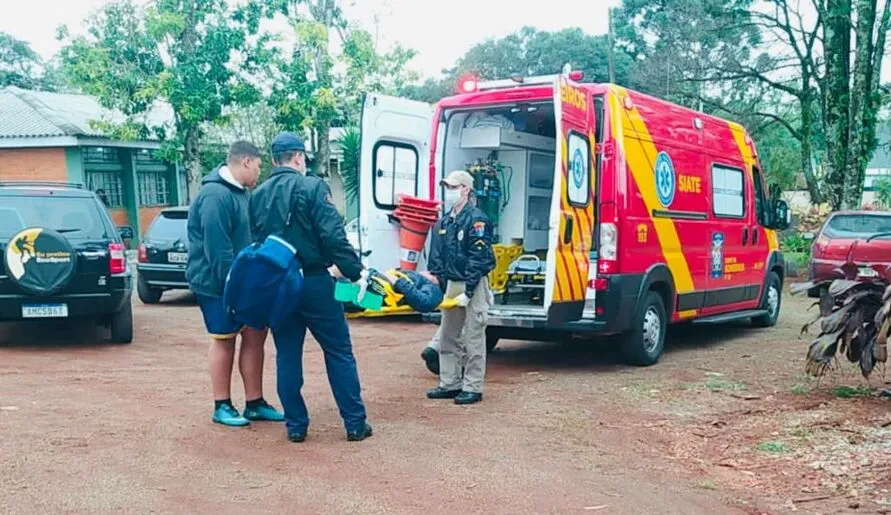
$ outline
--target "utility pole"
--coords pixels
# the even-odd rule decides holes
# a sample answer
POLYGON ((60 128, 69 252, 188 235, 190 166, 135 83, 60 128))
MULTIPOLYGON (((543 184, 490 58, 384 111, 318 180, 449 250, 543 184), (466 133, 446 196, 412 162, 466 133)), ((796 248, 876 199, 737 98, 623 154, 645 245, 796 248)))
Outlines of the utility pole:
POLYGON ((614 39, 613 16, 613 7, 608 8, 608 57, 609 79, 610 83, 616 83, 615 72, 615 67, 614 48, 615 44, 614 39))

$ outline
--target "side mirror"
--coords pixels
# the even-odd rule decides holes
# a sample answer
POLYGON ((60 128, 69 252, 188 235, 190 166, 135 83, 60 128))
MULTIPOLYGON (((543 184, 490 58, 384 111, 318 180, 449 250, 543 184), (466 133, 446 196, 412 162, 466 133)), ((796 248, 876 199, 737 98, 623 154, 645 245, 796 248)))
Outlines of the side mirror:
POLYGON ((130 226, 118 226, 117 228, 119 236, 124 240, 132 240, 134 237, 134 229, 130 226))
POLYGON ((807 241, 811 241, 815 239, 816 236, 814 232, 805 232, 800 235, 803 239, 807 241))
POLYGON ((786 230, 791 224, 791 212, 787 202, 783 200, 775 200, 773 203, 774 215, 771 228, 777 230, 786 230))

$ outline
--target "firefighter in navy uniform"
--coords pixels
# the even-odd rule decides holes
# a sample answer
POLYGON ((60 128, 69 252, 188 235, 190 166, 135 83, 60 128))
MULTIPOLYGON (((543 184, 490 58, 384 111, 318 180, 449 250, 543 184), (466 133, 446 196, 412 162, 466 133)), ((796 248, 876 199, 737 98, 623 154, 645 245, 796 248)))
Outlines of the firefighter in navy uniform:
POLYGON ((273 334, 277 352, 277 374, 278 394, 284 408, 288 439, 293 442, 302 442, 306 437, 309 419, 301 390, 303 383, 302 357, 305 335, 308 328, 324 352, 327 376, 350 441, 360 441, 372 435, 372 428, 367 422, 355 357, 342 304, 334 298, 335 277, 345 277, 359 285, 363 295, 367 287, 369 274, 346 237, 343 219, 333 204, 328 185, 319 178, 306 175, 306 157, 304 142, 293 133, 284 132, 278 135, 270 146, 275 166, 268 179, 255 190, 249 203, 254 241, 262 241, 271 234, 281 233, 294 247, 303 267, 304 278, 303 297, 298 313, 273 334))
POLYGON ((439 362, 440 381, 439 386, 426 392, 429 399, 454 399, 455 404, 472 404, 481 401, 486 363, 486 327, 489 308, 493 301, 487 277, 496 264, 492 247, 493 229, 487 216, 476 206, 472 176, 464 170, 452 171, 440 184, 446 188, 445 201, 448 212, 433 228, 431 240, 431 259, 427 267, 432 275, 447 280, 445 296, 458 300, 458 307, 444 310, 442 314, 439 362))

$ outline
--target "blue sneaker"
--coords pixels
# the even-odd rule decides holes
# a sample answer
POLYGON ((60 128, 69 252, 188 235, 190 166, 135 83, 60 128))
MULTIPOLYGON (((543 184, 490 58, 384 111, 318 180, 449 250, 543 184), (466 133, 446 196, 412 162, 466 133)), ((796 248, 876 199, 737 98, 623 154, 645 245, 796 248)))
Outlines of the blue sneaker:
POLYGON ((224 404, 214 411, 212 421, 219 424, 235 427, 241 427, 249 425, 250 423, 246 418, 242 417, 234 407, 228 404, 224 404))
POLYGON ((244 411, 244 418, 250 421, 263 421, 280 422, 284 421, 284 415, 269 404, 264 402, 263 404, 251 408, 246 407, 244 411))

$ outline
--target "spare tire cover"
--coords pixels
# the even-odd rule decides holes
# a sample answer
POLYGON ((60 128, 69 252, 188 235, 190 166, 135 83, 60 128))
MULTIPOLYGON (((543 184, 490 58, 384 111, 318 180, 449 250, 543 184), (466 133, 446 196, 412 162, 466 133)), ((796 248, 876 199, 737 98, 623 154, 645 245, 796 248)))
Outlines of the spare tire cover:
POLYGON ((72 247, 66 238, 60 233, 50 229, 38 228, 27 228, 12 237, 8 243, 4 255, 4 262, 8 275, 19 287, 28 292, 39 295, 50 295, 66 285, 75 270, 76 256, 72 247))

